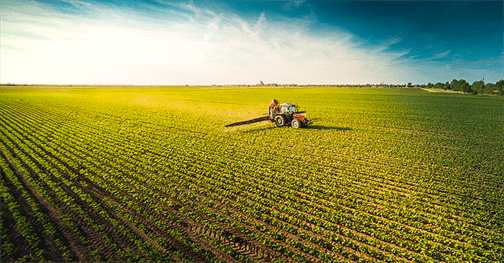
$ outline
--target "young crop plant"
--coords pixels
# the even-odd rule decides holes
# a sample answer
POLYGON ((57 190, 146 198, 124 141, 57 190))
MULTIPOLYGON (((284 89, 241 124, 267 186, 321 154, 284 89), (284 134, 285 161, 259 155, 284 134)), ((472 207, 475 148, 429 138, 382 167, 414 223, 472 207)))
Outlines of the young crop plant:
POLYGON ((305 87, 292 89, 210 88, 64 88, 67 93, 51 92, 55 87, 20 88, 0 87, 0 162, 2 181, 1 225, 2 235, 2 259, 62 261, 245 262, 500 262, 504 260, 504 194, 501 131, 504 126, 502 98, 489 96, 479 97, 453 93, 430 93, 418 88, 396 89, 305 87), (282 101, 293 101, 303 106, 313 123, 303 129, 276 128, 275 124, 267 122, 232 130, 223 126, 241 119, 252 119, 265 113, 272 97, 282 101), (33 258, 22 258, 17 255, 30 252, 33 258))

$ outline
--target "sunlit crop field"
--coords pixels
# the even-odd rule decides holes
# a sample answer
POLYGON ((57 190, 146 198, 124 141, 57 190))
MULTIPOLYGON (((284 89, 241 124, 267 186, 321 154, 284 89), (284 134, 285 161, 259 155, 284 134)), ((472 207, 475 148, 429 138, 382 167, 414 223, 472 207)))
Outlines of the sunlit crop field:
POLYGON ((33 88, 0 88, 1 261, 29 260, 71 261, 254 262, 452 262, 467 261, 482 262, 504 262, 504 101, 502 97, 433 93, 418 89, 278 88, 129 88, 121 87, 78 88, 44 86, 33 88), (226 124, 263 116, 270 101, 275 98, 282 102, 297 103, 314 124, 306 128, 278 127, 268 122, 233 128, 223 128, 226 124))

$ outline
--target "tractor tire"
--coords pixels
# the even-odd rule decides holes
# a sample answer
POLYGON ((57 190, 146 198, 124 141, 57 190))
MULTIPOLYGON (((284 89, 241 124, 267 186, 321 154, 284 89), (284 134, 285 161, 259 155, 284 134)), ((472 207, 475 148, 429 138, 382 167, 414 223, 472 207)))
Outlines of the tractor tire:
POLYGON ((281 127, 285 125, 286 124, 286 120, 284 116, 282 115, 276 115, 274 121, 275 119, 275 125, 276 123, 277 127, 281 127))
POLYGON ((296 129, 301 127, 302 126, 301 122, 297 119, 293 119, 291 123, 291 126, 296 129))

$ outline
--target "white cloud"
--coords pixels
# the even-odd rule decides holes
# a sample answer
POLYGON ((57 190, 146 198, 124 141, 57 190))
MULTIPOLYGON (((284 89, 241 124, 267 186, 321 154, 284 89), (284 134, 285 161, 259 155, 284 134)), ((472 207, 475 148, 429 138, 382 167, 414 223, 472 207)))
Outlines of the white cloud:
POLYGON ((452 50, 447 50, 447 51, 439 53, 437 53, 431 58, 433 59, 437 59, 447 56, 451 51, 452 50))
MULTIPOLYGON (((186 4, 175 4, 168 2, 160 2, 174 8, 156 10, 156 17, 145 17, 131 11, 112 9, 106 6, 86 6, 77 1, 70 1, 93 14, 88 16, 61 14, 42 4, 30 2, 32 13, 21 4, 9 6, 1 11, 10 14, 6 17, 2 14, 0 83, 78 84, 136 84, 140 85, 207 84, 230 84, 235 83, 254 84, 259 82, 311 84, 324 83, 393 83, 422 82, 428 74, 421 69, 432 67, 426 60, 421 68, 411 66, 413 59, 405 59, 410 50, 391 51, 390 46, 402 40, 393 38, 377 46, 369 47, 356 42, 352 34, 335 30, 325 37, 311 33, 305 20, 271 19, 264 13, 253 19, 246 19, 235 14, 201 8, 190 2, 186 4)), ((439 58, 448 55, 447 51, 433 56, 439 58)))
POLYGON ((76 7, 85 6, 89 7, 93 6, 93 5, 87 2, 80 1, 76 0, 62 0, 60 1, 68 3, 76 7))
POLYGON ((304 1, 289 1, 289 2, 282 4, 282 8, 284 11, 288 11, 301 7, 304 1))

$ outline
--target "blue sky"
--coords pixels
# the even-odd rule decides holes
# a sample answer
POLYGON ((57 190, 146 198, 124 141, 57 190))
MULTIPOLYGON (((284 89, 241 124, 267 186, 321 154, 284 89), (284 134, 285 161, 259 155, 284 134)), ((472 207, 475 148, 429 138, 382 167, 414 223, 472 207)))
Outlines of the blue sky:
POLYGON ((265 83, 327 84, 404 83, 444 82, 462 78, 471 82, 484 78, 486 82, 495 82, 504 77, 504 10, 502 1, 481 2, 393 1, 389 2, 373 1, 176 1, 126 1, 108 0, 22 1, 4 0, 0 2, 1 22, 0 83, 53 84, 115 84, 162 85, 256 84, 261 80, 265 83))

